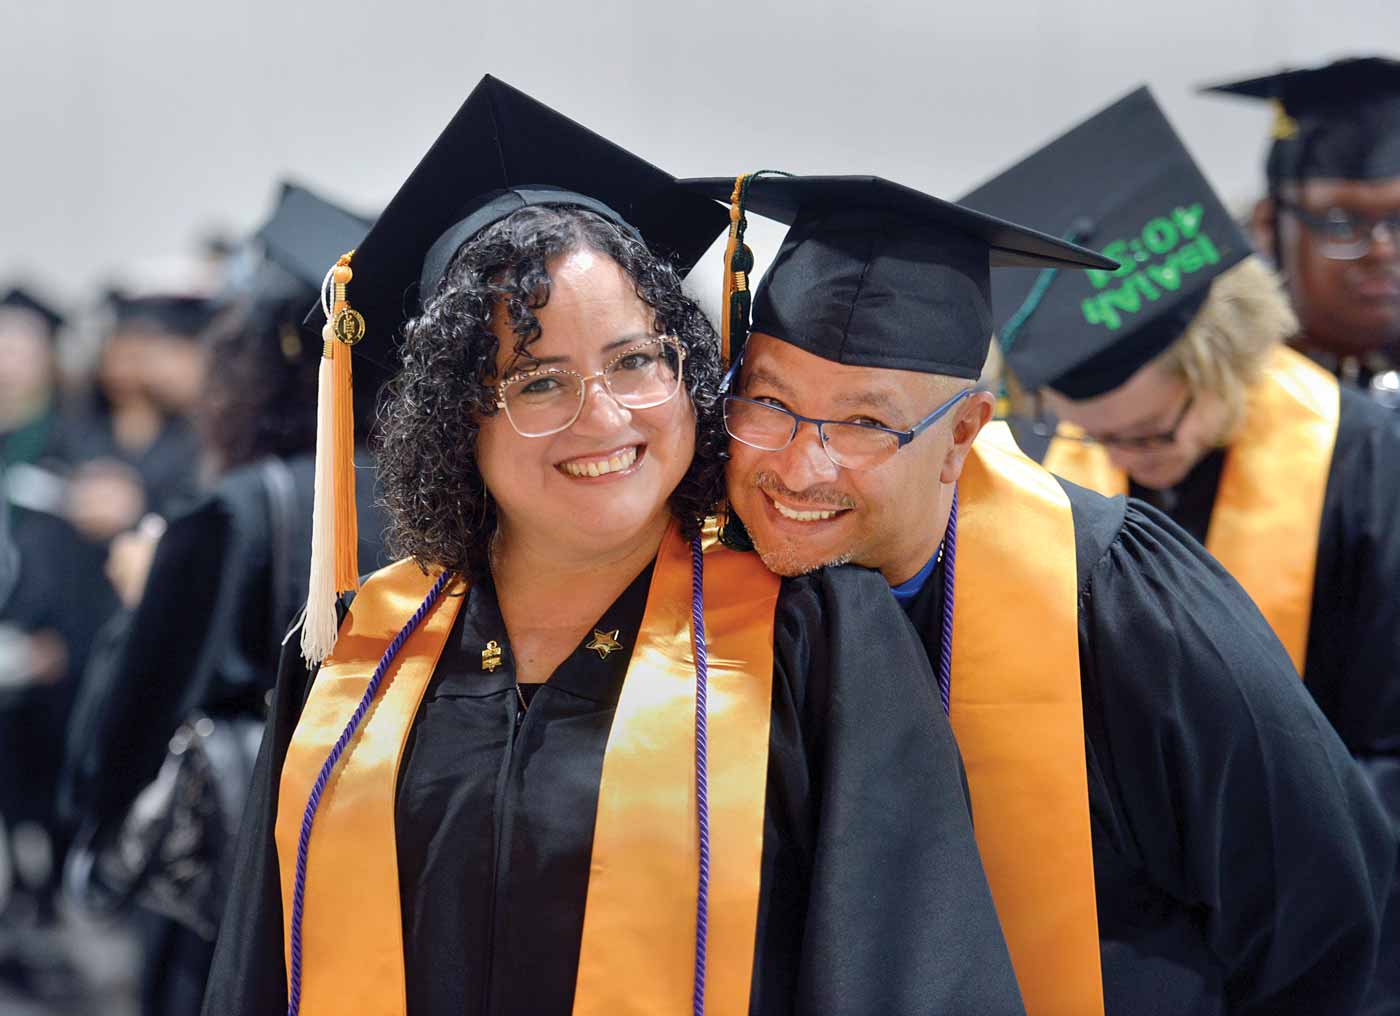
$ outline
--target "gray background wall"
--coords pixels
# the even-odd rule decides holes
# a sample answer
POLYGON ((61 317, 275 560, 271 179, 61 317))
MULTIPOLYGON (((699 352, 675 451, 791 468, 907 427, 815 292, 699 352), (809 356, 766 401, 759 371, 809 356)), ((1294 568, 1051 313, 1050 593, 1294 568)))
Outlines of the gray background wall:
POLYGON ((366 210, 383 204, 482 72, 492 72, 680 175, 729 173, 752 168, 879 173, 952 197, 1141 81, 1149 82, 1228 202, 1241 203, 1256 194, 1268 116, 1262 109, 1193 95, 1198 83, 1361 51, 1400 51, 1400 1, 1386 0, 1127 0, 1071 3, 1006 0, 733 3, 510 2, 199 0, 6 0, 0 52, 0 275, 26 274, 65 296, 80 298, 122 262, 184 250, 206 228, 247 229, 265 213, 277 178, 288 173, 366 210))

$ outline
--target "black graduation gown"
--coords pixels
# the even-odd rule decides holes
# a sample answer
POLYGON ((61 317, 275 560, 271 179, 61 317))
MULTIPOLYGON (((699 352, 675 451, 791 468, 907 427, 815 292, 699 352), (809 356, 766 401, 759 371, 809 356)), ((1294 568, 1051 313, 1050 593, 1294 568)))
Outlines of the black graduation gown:
MULTIPOLYGON (((263 716, 266 696, 275 682, 282 634, 292 617, 272 617, 273 604, 280 601, 294 612, 305 603, 309 566, 311 508, 314 490, 314 459, 303 455, 286 461, 290 482, 290 527, 275 535, 268 490, 257 463, 226 474, 208 496, 171 521, 156 550, 141 603, 108 631, 105 644, 86 676, 70 745, 64 793, 65 810, 102 828, 120 821, 139 791, 155 777, 175 729, 195 708, 215 716, 263 716), (283 543, 281 568, 274 569, 275 541, 283 543), (273 590, 275 574, 285 583, 280 597, 273 590)), ((383 525, 374 501, 374 473, 367 457, 357 471, 361 565, 372 569, 383 563, 379 536, 383 525)))
MULTIPOLYGON (((1157 511, 1120 497, 1107 499, 1061 480, 1072 507, 1079 581, 1079 644, 1093 853, 1106 1008, 1109 1016, 1215 1016, 1219 1014, 1346 1014, 1355 1011, 1372 971, 1383 903, 1396 857, 1395 840, 1365 779, 1299 682, 1286 654, 1245 592, 1206 554, 1157 511)), ((933 659, 939 649, 942 577, 940 569, 907 608, 933 659)))
POLYGON ((109 458, 125 463, 139 475, 146 497, 146 510, 168 518, 190 507, 198 494, 199 441, 193 426, 184 418, 169 417, 151 444, 138 451, 127 450, 118 444, 111 430, 110 419, 95 414, 86 427, 80 429, 74 439, 72 454, 80 462, 109 458))
MULTIPOLYGON (((0 812, 9 823, 33 820, 55 834, 53 801, 61 763, 65 727, 78 679, 88 658, 100 620, 113 610, 116 600, 102 572, 102 557, 94 547, 80 540, 70 524, 55 516, 0 501, 0 511, 8 511, 0 569, 0 639, 25 638, 39 632, 53 632, 63 643, 67 657, 64 675, 53 683, 16 685, 4 680, 0 685, 0 812)), ((0 499, 7 498, 0 475, 0 499)))
MULTIPOLYGON (((176 728, 196 708, 216 717, 261 717, 276 674, 281 634, 291 617, 272 617, 273 603, 281 602, 294 611, 305 602, 309 569, 310 520, 314 486, 314 459, 304 455, 287 461, 291 526, 275 532, 269 493, 258 463, 232 471, 205 498, 171 520, 158 545, 140 604, 109 622, 83 682, 71 727, 60 802, 69 820, 99 831, 101 839, 116 831, 140 791, 155 778, 176 728), (285 583, 281 596, 274 595, 274 574, 285 583), (272 560, 279 554, 286 559, 276 570, 272 560)), ((184 1016, 199 1009, 214 945, 165 915, 143 912, 137 915, 142 947, 142 1012, 148 1016, 184 1016)), ((379 559, 379 518, 373 506, 374 478, 367 460, 357 474, 362 562, 369 566, 379 559)))
MULTIPOLYGON (((920 645, 874 572, 844 567, 784 582, 777 606, 771 740, 751 1013, 1022 1013, 1023 1009, 972 836, 961 765, 920 645)), ((649 583, 649 567, 595 624, 599 630, 618 630, 625 649, 604 660, 581 644, 520 715, 508 641, 489 582, 471 589, 425 696, 401 765, 396 811, 409 1016, 570 1012, 576 976, 598 789, 606 741, 649 583), (502 668, 483 672, 480 653, 488 639, 505 646, 502 668)), ((222 928, 204 1011, 209 1016, 259 1016, 286 1011, 282 907, 273 834, 279 771, 307 689, 308 676, 292 646, 284 656, 274 707, 240 841, 237 886, 222 928)))
MULTIPOLYGON (((1381 794, 1395 829, 1400 836, 1400 421, 1390 412, 1352 389, 1342 388, 1336 443, 1323 502, 1304 676, 1305 685, 1381 794)), ((1131 486, 1131 494, 1161 508, 1200 542, 1205 541, 1227 451, 1218 451, 1204 458, 1179 485, 1164 492, 1131 486)), ((1373 996, 1388 1000, 1390 1008, 1376 1008, 1374 1013, 1400 1013, 1400 879, 1396 877, 1373 996)))

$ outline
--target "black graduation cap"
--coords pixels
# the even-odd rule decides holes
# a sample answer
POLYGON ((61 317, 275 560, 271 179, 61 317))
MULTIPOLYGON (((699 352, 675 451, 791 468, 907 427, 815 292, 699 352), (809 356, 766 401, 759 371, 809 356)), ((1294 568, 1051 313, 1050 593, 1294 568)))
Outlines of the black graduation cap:
MULTIPOLYGON (((728 223, 726 211, 712 202, 677 187, 674 177, 489 75, 482 78, 357 247, 347 266, 349 279, 332 287, 333 332, 348 321, 364 340, 354 347, 355 372, 362 378, 365 359, 382 372, 398 359, 394 345, 403 324, 435 293, 453 256, 472 236, 524 206, 557 204, 585 207, 641 235, 656 253, 673 258, 682 273, 692 267, 728 223)), ((311 590, 302 637, 303 656, 310 661, 323 660, 337 637, 333 594, 355 587, 353 503, 351 427, 336 424, 317 450, 317 505, 314 509, 311 590), (321 490, 334 486, 335 495, 322 497, 321 490)), ((345 348, 331 338, 329 368, 322 368, 318 411, 321 420, 348 420, 345 348)), ((319 306, 309 318, 320 321, 319 306)))
POLYGON ((267 257, 305 286, 318 290, 328 269, 340 255, 356 247, 369 231, 372 222, 321 197, 303 186, 284 181, 273 213, 255 234, 267 257))
POLYGON ((1088 398, 1114 389, 1178 338, 1203 304, 1213 280, 1250 253, 1249 243, 1218 198, 1145 86, 1125 96, 963 198, 971 207, 1034 224, 1052 234, 1074 236, 1122 264, 1117 270, 1051 274, 999 273, 992 285, 1000 342, 1011 370, 1028 390, 1049 386, 1074 399, 1088 398))
POLYGON ((488 75, 480 81, 378 219, 354 255, 346 301, 365 319, 367 353, 378 356, 439 284, 451 258, 472 235, 527 204, 572 204, 586 207, 633 227, 657 253, 674 258, 681 271, 688 271, 728 223, 723 209, 675 187, 674 177, 503 82, 488 75))
MULTIPOLYGON (((989 286, 990 268, 1003 266, 1116 268, 1116 263, 1080 247, 874 176, 755 176, 747 187, 746 208, 789 225, 787 236, 754 295, 752 328, 839 363, 977 378, 984 363, 992 330, 989 286)), ((735 185, 731 177, 683 181, 693 191, 727 202, 735 185)))
POLYGON ((116 330, 139 327, 156 331, 173 338, 196 339, 219 311, 220 305, 216 300, 204 295, 179 293, 154 293, 133 295, 120 290, 109 290, 105 298, 113 314, 116 330))
POLYGON ((1271 185, 1312 178, 1371 180, 1400 177, 1400 61, 1377 56, 1342 59, 1321 67, 1292 70, 1204 87, 1202 91, 1276 103, 1273 143, 1266 168, 1271 185))
MULTIPOLYGON (((299 362, 321 358, 323 344, 318 334, 303 324, 306 307, 316 300, 328 266, 363 239, 372 222, 345 209, 297 183, 282 182, 274 207, 265 222, 254 233, 240 255, 252 261, 228 297, 244 308, 240 328, 246 337, 257 335, 276 340, 286 361, 299 362)), ((363 361, 357 391, 369 406, 387 376, 373 361, 363 361)))
POLYGON ((36 316, 43 324, 46 336, 52 339, 65 322, 63 315, 22 287, 15 287, 8 290, 0 300, 0 308, 11 308, 28 312, 36 316))

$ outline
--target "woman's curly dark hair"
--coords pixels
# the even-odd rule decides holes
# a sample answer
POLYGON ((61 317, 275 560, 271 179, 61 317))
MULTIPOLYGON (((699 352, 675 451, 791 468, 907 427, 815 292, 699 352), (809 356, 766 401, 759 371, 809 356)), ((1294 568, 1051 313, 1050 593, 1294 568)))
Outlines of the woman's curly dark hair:
POLYGON ((526 206, 477 234, 456 254, 437 293, 426 299, 423 313, 404 327, 403 370, 387 387, 379 418, 378 466, 391 552, 479 579, 489 571, 488 550, 497 525, 497 507, 483 483, 476 456, 479 419, 494 414, 498 340, 490 325, 494 309, 503 304, 516 339, 511 367, 530 364, 529 347, 542 332, 534 312, 548 302, 551 282, 547 267, 555 258, 584 248, 614 259, 632 281, 638 296, 653 310, 655 331, 677 337, 686 350, 685 383, 697 416, 696 452, 690 468, 668 501, 688 537, 696 532, 720 495, 724 449, 719 393, 722 369, 718 338, 700 308, 683 294, 679 274, 635 237, 600 215, 572 205, 526 206))
MULTIPOLYGON (((316 413, 321 337, 302 325, 306 309, 318 299, 314 288, 293 283, 268 269, 262 287, 227 306, 201 334, 212 366, 206 373, 203 395, 195 419, 204 451, 209 454, 218 475, 269 456, 284 458, 314 454, 316 443, 316 413)), ((357 387, 355 394, 356 443, 363 443, 374 409, 374 394, 357 387)))
POLYGON ((303 345, 313 348, 313 339, 303 333, 298 324, 316 294, 309 289, 289 295, 244 299, 224 311, 203 334, 212 366, 206 375, 203 396, 196 420, 206 452, 211 452, 220 473, 269 455, 286 457, 315 451, 317 357, 303 355, 303 345))

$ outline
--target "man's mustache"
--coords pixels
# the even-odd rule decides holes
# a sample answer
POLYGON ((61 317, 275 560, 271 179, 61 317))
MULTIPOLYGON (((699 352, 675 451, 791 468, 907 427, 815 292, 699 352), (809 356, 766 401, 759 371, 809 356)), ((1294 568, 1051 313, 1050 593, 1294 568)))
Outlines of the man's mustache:
POLYGON ((749 482, 750 486, 785 500, 808 506, 822 506, 843 509, 851 509, 856 507, 854 500, 848 496, 837 491, 817 486, 810 487, 803 491, 794 491, 789 488, 773 473, 760 471, 752 476, 749 482))

